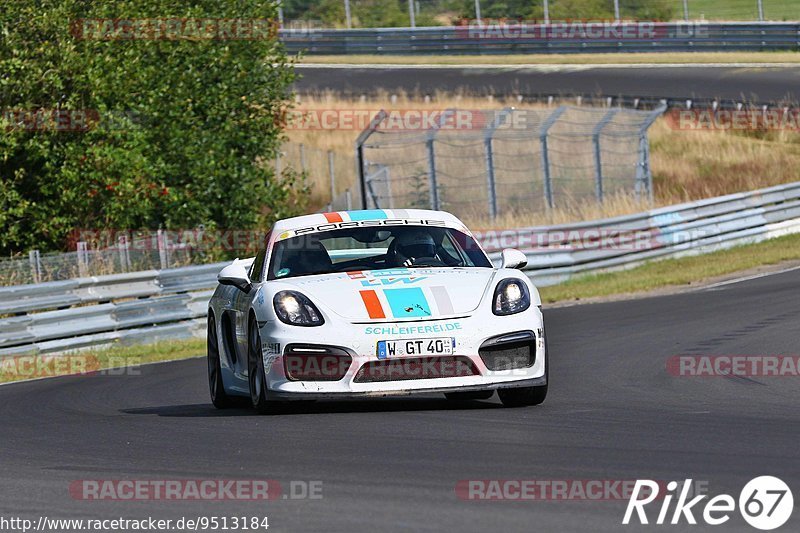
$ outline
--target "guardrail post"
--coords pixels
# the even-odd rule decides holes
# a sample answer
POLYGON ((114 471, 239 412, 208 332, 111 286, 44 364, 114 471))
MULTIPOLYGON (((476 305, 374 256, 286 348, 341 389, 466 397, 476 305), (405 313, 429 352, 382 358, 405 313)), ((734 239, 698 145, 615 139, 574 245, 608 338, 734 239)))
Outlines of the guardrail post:
POLYGON ((600 135, 607 124, 609 124, 618 111, 618 109, 612 109, 598 122, 593 132, 594 157, 595 163, 595 181, 596 197, 598 202, 602 204, 604 195, 603 186, 603 180, 602 161, 600 141, 600 135))
POLYGON ((543 176, 544 194, 546 202, 548 208, 554 208, 553 192, 550 171, 550 165, 548 143, 548 137, 550 129, 560 117, 568 108, 565 106, 560 106, 545 120, 540 131, 541 156, 543 176))
POLYGON ((33 281, 35 283, 40 283, 42 278, 41 258, 39 250, 31 250, 29 253, 29 261, 30 263, 33 281))

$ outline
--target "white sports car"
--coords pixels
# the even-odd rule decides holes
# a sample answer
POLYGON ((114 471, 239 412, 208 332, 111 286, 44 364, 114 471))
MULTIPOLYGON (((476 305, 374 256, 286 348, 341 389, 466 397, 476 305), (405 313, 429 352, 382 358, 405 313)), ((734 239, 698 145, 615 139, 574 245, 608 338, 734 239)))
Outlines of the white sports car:
POLYGON ((444 212, 393 209, 339 212, 301 216, 276 222, 254 260, 237 260, 222 270, 208 310, 208 374, 213 405, 224 408, 237 396, 250 397, 253 407, 266 413, 284 400, 311 400, 443 392, 449 399, 488 399, 496 389, 504 406, 538 405, 545 400, 548 384, 547 347, 538 291, 520 270, 528 262, 520 250, 504 250, 501 268, 495 268, 466 227, 456 217, 444 212))

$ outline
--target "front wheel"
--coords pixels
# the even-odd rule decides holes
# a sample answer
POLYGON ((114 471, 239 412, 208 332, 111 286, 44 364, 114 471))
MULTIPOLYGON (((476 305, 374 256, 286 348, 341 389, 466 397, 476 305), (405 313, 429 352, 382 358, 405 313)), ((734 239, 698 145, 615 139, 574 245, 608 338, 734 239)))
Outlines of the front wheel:
POLYGON ((248 335, 248 377, 251 402, 252 406, 261 414, 266 414, 272 412, 273 408, 272 403, 268 401, 267 396, 266 378, 261 347, 261 340, 257 322, 254 317, 250 319, 248 335))
POLYGON ((223 383, 221 370, 220 355, 216 326, 213 315, 209 313, 207 329, 207 352, 208 374, 210 393, 212 403, 217 409, 222 409, 232 406, 231 398, 226 394, 223 383))

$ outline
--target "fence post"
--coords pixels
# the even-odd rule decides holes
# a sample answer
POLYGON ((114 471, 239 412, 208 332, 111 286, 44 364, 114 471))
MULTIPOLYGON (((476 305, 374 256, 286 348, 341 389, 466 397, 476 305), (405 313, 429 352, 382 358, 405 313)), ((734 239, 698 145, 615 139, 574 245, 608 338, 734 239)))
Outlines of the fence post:
POLYGON ((427 133, 427 141, 426 141, 428 156, 429 177, 430 199, 431 209, 436 210, 441 210, 441 200, 438 187, 438 183, 436 173, 435 146, 435 142, 437 134, 441 128, 446 122, 456 111, 451 108, 443 112, 437 119, 427 133))
POLYGON ((541 128, 540 133, 541 155, 543 176, 544 192, 545 198, 548 208, 554 208, 553 192, 550 171, 550 165, 548 149, 548 140, 549 130, 567 109, 567 106, 560 106, 546 119, 541 128))
POLYGON ((331 204, 333 204, 336 195, 335 190, 335 165, 334 154, 332 150, 328 150, 327 154, 328 156, 328 160, 329 174, 330 184, 331 204))
POLYGON ((305 174, 307 166, 306 161, 306 156, 305 147, 303 143, 299 143, 299 151, 301 167, 301 171, 304 175, 305 174))
POLYGON ((426 142, 428 158, 429 193, 430 197, 430 208, 434 210, 439 210, 439 204, 438 185, 436 177, 435 149, 434 142, 435 136, 429 135, 428 139, 426 142))
POLYGON ((635 188, 637 200, 640 196, 640 189, 644 186, 647 190, 648 198, 651 205, 654 201, 654 192, 651 168, 649 162, 649 141, 647 135, 648 130, 655 120, 667 110, 667 103, 663 100, 661 105, 650 113, 650 114, 641 126, 639 132, 639 162, 637 166, 637 172, 635 188))
POLYGON ((595 181, 596 197, 598 202, 602 204, 604 195, 603 186, 603 181, 602 162, 600 140, 600 135, 607 124, 611 121, 618 111, 617 109, 613 109, 608 111, 595 127, 593 133, 594 156, 595 164, 595 181))
POLYGON ((361 209, 368 209, 367 198, 367 193, 366 174, 364 152, 364 145, 367 140, 377 129, 380 124, 388 115, 385 110, 380 110, 371 121, 368 127, 363 130, 355 142, 356 150, 356 160, 358 176, 360 185, 361 199, 361 209))
POLYGON ((280 148, 279 148, 276 153, 275 158, 275 176, 279 179, 282 173, 281 170, 281 155, 280 148))
POLYGON ((763 0, 758 0, 758 11, 759 21, 762 22, 765 20, 763 4, 763 0))
POLYGON ((87 242, 83 241, 79 241, 77 244, 77 258, 79 277, 88 277, 88 246, 87 242))
POLYGON ((161 269, 165 269, 169 267, 169 254, 167 242, 167 235, 165 231, 160 228, 157 232, 157 243, 159 255, 161 269))
POLYGON ((31 250, 29 253, 29 260, 34 284, 35 283, 40 283, 42 278, 40 253, 39 250, 31 250))
POLYGON ((346 207, 348 211, 352 210, 352 198, 351 191, 348 187, 345 191, 346 207))
POLYGON ((128 272, 131 268, 129 253, 129 246, 128 239, 126 235, 120 235, 118 238, 118 249, 121 268, 123 272, 128 272))
POLYGON ((498 212, 496 190, 496 184, 494 163, 493 150, 493 139, 496 129, 503 125, 514 110, 511 108, 505 108, 495 116, 494 121, 486 127, 484 140, 486 169, 487 173, 487 191, 489 214, 492 220, 496 219, 498 212))

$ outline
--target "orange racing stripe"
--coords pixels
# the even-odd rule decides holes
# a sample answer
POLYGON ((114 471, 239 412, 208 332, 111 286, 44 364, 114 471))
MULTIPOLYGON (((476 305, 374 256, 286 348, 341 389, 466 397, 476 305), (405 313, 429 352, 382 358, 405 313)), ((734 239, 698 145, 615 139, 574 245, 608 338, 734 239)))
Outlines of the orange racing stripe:
POLYGON ((332 223, 339 222, 343 222, 343 219, 341 215, 337 212, 332 212, 330 213, 324 213, 325 219, 326 217, 327 222, 332 223))
POLYGON ((385 314, 377 294, 374 290, 360 290, 360 294, 366 308, 371 319, 381 319, 386 318, 385 314))

